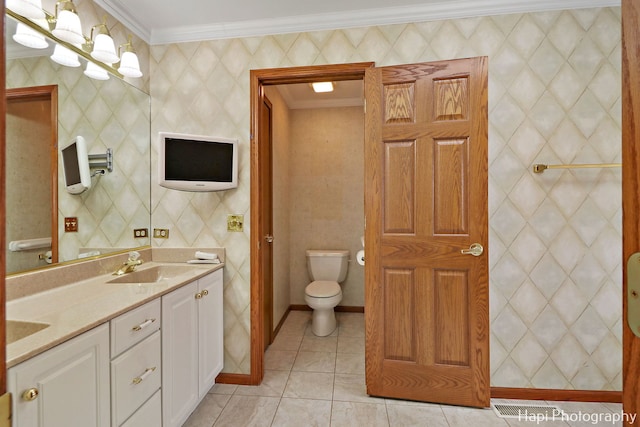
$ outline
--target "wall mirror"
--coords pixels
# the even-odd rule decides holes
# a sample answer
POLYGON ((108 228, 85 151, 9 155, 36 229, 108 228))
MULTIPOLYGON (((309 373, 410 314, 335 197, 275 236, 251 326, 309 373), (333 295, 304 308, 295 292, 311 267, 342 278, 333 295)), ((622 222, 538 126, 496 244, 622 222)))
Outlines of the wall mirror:
POLYGON ((80 67, 66 67, 50 60, 56 42, 49 39, 47 49, 30 49, 15 43, 12 38, 16 31, 16 23, 11 17, 5 16, 6 82, 8 96, 7 113, 7 243, 7 274, 22 272, 63 262, 146 246, 150 245, 150 237, 134 230, 150 229, 150 96, 112 74, 108 80, 96 80, 85 76, 86 61, 80 57, 80 67), (60 150, 78 136, 85 138, 88 154, 103 154, 110 148, 113 154, 113 171, 102 174, 98 171, 91 179, 91 188, 80 194, 70 194, 65 187, 60 150))

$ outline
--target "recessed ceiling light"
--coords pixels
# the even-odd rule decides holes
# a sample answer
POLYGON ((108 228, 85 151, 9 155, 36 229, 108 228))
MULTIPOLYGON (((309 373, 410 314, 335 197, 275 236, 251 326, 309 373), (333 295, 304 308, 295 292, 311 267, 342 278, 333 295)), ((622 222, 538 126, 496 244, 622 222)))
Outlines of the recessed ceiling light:
POLYGON ((317 93, 331 92, 335 89, 334 88, 333 82, 313 82, 315 83, 311 83, 313 90, 317 93))

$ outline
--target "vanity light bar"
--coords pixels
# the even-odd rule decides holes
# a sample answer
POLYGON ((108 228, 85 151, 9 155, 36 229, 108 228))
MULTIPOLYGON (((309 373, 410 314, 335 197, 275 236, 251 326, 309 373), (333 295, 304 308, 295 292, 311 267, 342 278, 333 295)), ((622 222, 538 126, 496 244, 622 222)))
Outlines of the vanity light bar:
POLYGON ((63 46, 84 58, 86 60, 95 64, 110 73, 120 78, 124 77, 118 70, 102 62, 94 60, 89 53, 78 47, 60 39, 45 29, 41 27, 29 19, 18 14, 7 8, 6 13, 17 21, 26 25, 35 31, 49 38, 55 42, 63 46))

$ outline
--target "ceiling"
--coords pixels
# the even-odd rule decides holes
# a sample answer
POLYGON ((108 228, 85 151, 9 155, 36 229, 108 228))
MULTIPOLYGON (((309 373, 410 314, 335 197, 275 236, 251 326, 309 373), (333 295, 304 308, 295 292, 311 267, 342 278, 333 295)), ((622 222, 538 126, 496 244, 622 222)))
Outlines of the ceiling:
POLYGON ((237 0, 230 1, 214 0, 93 0, 148 43, 153 45, 180 42, 322 30, 379 25, 502 14, 591 7, 620 6, 620 0, 375 0, 237 0))

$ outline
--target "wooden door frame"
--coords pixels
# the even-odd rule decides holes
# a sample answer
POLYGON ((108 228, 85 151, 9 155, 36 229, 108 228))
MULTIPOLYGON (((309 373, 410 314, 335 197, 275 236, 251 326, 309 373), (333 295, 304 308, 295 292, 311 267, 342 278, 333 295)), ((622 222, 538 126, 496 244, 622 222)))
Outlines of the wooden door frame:
MULTIPOLYGON (((51 124, 50 131, 50 182, 52 183, 50 196, 51 208, 51 260, 54 264, 58 262, 58 185, 57 187, 58 178, 58 85, 44 85, 42 86, 37 86, 6 89, 5 120, 5 133, 6 131, 6 114, 8 110, 8 101, 37 101, 42 100, 49 101, 51 106, 49 119, 51 124)), ((6 140, 5 142, 5 151, 6 149, 6 140)))
POLYGON ((256 385, 261 383, 264 373, 264 331, 263 312, 262 303, 264 295, 261 261, 261 244, 264 231, 261 222, 261 209, 264 203, 264 189, 259 179, 260 175, 258 148, 260 143, 258 135, 259 101, 265 85, 304 83, 321 80, 339 81, 344 80, 364 80, 365 69, 375 66, 373 62, 358 63, 250 70, 250 110, 251 114, 250 133, 250 169, 251 186, 250 193, 250 265, 251 271, 250 282, 250 291, 251 347, 250 351, 251 363, 251 371, 250 375, 234 374, 221 374, 216 381, 221 382, 256 385))
MULTIPOLYGON (((0 85, 1 89, 0 120, 0 253, 4 254, 6 250, 6 220, 5 211, 6 207, 5 186, 6 178, 5 173, 6 153, 6 68, 5 49, 3 47, 0 52, 0 85)), ((7 374, 6 376, 6 310, 5 306, 6 302, 6 283, 5 279, 6 275, 6 261, 4 255, 0 259, 0 371, 0 397, 6 393, 7 374)), ((4 45, 5 24, 3 19, 0 23, 0 32, 4 45)), ((0 7, 0 11, 4 17, 5 11, 5 6, 4 1, 0 7)), ((6 421, 0 420, 1 423, 6 421)))
MULTIPOLYGON (((627 301, 627 260, 634 253, 640 251, 640 197, 638 189, 640 185, 640 31, 640 0, 622 0, 622 151, 622 186, 623 234, 622 238, 623 250, 622 258, 623 270, 622 300, 623 312, 623 389, 622 396, 624 412, 637 414, 640 409, 640 339, 634 335, 628 324, 627 301)), ((635 425, 640 425, 637 419, 635 425)))

